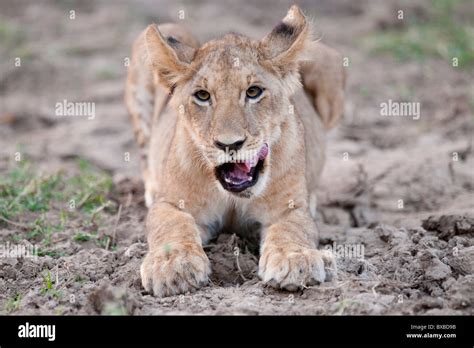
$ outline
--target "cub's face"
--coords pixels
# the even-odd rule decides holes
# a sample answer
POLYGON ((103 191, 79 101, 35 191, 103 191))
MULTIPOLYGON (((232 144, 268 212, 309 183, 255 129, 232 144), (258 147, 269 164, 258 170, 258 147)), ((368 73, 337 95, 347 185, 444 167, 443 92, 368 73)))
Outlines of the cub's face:
POLYGON ((258 195, 263 191, 268 180, 272 147, 280 140, 280 126, 286 117, 290 117, 290 96, 298 85, 298 63, 297 58, 303 49, 308 38, 308 29, 303 14, 296 8, 292 8, 280 24, 261 41, 254 41, 242 36, 230 34, 220 39, 209 42, 197 49, 186 46, 172 37, 163 38, 154 27, 150 27, 147 33, 147 48, 153 65, 156 69, 159 81, 169 87, 173 94, 172 103, 177 109, 178 117, 182 117, 187 130, 205 160, 206 165, 210 167, 220 188, 240 197, 250 197, 258 195))
POLYGON ((279 126, 288 113, 288 97, 284 86, 274 72, 266 70, 259 62, 258 44, 246 38, 233 35, 228 35, 222 39, 205 44, 197 53, 195 59, 196 73, 185 83, 176 87, 174 103, 181 109, 190 133, 201 150, 208 165, 212 167, 220 187, 232 193, 247 197, 262 191, 268 176, 272 145, 279 139, 279 126))

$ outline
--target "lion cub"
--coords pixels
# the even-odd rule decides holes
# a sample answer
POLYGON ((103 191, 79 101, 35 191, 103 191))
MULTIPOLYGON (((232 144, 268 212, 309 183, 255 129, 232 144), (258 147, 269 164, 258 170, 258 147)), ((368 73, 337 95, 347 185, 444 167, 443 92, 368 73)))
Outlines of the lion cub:
POLYGON ((278 288, 293 290, 329 279, 335 272, 335 264, 330 254, 317 249, 318 235, 314 219, 316 199, 315 190, 324 159, 324 128, 331 128, 342 113, 345 78, 341 59, 335 51, 312 40, 309 25, 300 9, 293 5, 281 22, 261 41, 255 41, 243 36, 231 34, 201 45, 183 28, 174 24, 150 25, 135 42, 127 82, 125 100, 142 154, 142 167, 149 210, 146 226, 149 251, 140 268, 143 287, 157 296, 168 296, 194 290, 206 284, 211 271, 210 264, 202 246, 226 227, 237 231, 258 227, 261 237, 260 259, 258 274, 264 282, 278 288))

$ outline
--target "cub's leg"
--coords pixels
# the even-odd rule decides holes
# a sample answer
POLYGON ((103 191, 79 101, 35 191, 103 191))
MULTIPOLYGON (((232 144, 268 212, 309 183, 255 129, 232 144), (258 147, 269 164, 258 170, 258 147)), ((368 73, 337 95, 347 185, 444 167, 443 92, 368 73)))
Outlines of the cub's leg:
POLYGON ((327 130, 333 128, 341 117, 344 111, 344 90, 346 82, 346 71, 343 65, 343 60, 341 55, 335 50, 320 42, 313 42, 311 49, 311 57, 301 63, 300 70, 303 86, 306 92, 310 95, 313 104, 325 126, 327 130))
POLYGON ((150 210, 147 219, 147 226, 149 251, 140 268, 142 283, 145 289, 160 297, 173 295, 197 289, 207 283, 210 272, 210 263, 203 249, 200 234, 201 232, 192 215, 168 203, 157 202, 150 210))
POLYGON ((259 275, 262 280, 271 286, 293 291, 306 286, 330 280, 336 273, 336 265, 333 256, 329 251, 316 249, 317 233, 316 225, 308 213, 301 209, 295 209, 270 226, 264 231, 259 262, 259 275))
MULTIPOLYGON (((313 108, 317 111, 319 117, 310 112, 302 113, 302 119, 305 127, 306 157, 306 162, 307 166, 306 175, 308 185, 309 199, 309 206, 311 215, 315 220, 317 216, 316 205, 316 191, 320 175, 323 168, 325 154, 325 129, 330 129, 334 127, 342 116, 344 109, 344 91, 346 80, 346 73, 341 55, 333 49, 320 42, 313 42, 311 49, 311 58, 301 63, 300 70, 303 86, 306 93, 309 98, 313 108)), ((306 103, 306 100, 299 99, 299 105, 306 103)), ((306 111, 311 108, 305 108, 306 111)))

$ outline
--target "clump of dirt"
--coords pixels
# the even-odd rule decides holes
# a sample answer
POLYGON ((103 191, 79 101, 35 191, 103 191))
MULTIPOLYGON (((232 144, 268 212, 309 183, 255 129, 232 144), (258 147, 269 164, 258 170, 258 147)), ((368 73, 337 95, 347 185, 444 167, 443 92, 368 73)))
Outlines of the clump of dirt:
POLYGON ((108 285, 104 285, 91 293, 88 298, 89 304, 91 306, 91 310, 98 314, 109 315, 133 315, 136 306, 136 302, 125 289, 113 288, 108 285))
POLYGON ((466 216, 454 215, 443 215, 439 217, 431 216, 427 220, 423 220, 422 227, 429 231, 433 231, 437 233, 439 237, 444 240, 448 240, 455 236, 459 235, 468 234, 474 234, 474 219, 470 218, 466 216))
POLYGON ((208 252, 212 267, 212 272, 211 281, 218 286, 231 286, 237 284, 241 284, 251 279, 254 279, 258 263, 258 258, 248 250, 248 245, 235 234, 220 234, 215 243, 205 246, 205 251, 208 252))

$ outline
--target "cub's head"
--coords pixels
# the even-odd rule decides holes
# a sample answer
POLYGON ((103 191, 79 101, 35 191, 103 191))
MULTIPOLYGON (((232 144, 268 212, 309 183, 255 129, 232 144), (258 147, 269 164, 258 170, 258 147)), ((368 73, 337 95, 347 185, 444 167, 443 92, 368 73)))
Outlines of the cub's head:
POLYGON ((305 50, 310 39, 310 32, 307 21, 299 8, 293 5, 281 22, 266 36, 260 41, 255 41, 243 36, 230 34, 219 39, 208 42, 199 48, 189 46, 171 36, 165 38, 154 25, 148 28, 146 34, 146 43, 149 61, 160 83, 170 90, 173 96, 172 103, 200 152, 204 165, 211 168, 220 187, 241 197, 250 197, 258 195, 264 190, 269 174, 272 149, 281 139, 280 125, 291 115, 289 98, 300 85, 298 72, 299 60, 305 50))

